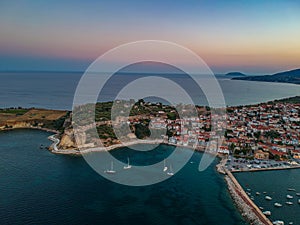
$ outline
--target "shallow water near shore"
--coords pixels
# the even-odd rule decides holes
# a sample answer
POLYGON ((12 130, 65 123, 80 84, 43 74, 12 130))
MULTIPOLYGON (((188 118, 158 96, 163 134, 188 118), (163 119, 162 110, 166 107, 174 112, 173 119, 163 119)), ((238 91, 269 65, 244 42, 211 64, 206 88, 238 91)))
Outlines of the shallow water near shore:
POLYGON ((295 224, 300 224, 300 204, 298 204, 298 200, 300 197, 295 194, 298 192, 300 193, 300 169, 292 169, 288 170, 265 171, 255 172, 249 172, 235 173, 234 175, 245 190, 246 191, 251 193, 254 198, 254 202, 259 206, 264 208, 264 210, 269 210, 273 214, 269 217, 272 221, 277 220, 283 220, 287 224, 292 221, 294 225, 295 224), (283 205, 283 206, 279 208, 274 206, 275 201, 283 205), (265 198, 266 195, 272 197, 272 201, 267 201, 265 198), (286 195, 292 195, 294 199, 287 199, 286 195), (293 205, 288 205, 284 203, 288 201, 293 202, 293 205), (296 190, 294 191, 287 191, 291 188, 296 190), (256 195, 256 192, 260 192, 260 195, 256 195), (251 189, 251 191, 247 191, 247 189, 251 189), (263 192, 268 192, 264 195, 263 192))
MULTIPOLYGON (((191 159, 192 163, 188 163, 181 171, 164 182, 154 185, 142 187, 131 187, 113 183, 100 176, 89 167, 82 157, 78 157, 52 154, 44 149, 40 149, 40 144, 47 145, 51 143, 46 139, 51 133, 35 130, 15 130, 0 133, 0 224, 52 224, 56 223, 79 224, 161 224, 196 224, 229 225, 246 224, 233 204, 222 176, 216 172, 215 167, 217 160, 204 172, 198 172, 198 164, 203 153, 196 152, 191 159)), ((173 146, 161 146, 150 153, 133 151, 125 148, 111 151, 115 157, 126 161, 128 154, 133 164, 146 164, 162 159, 172 152, 173 146)))

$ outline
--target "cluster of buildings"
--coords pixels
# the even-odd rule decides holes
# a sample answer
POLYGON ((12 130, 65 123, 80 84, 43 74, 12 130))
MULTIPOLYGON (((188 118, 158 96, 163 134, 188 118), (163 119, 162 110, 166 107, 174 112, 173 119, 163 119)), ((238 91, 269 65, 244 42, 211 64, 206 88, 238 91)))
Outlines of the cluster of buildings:
POLYGON ((229 150, 235 155, 243 157, 253 157, 257 159, 267 159, 271 157, 275 159, 282 159, 299 158, 300 154, 300 104, 277 103, 269 104, 262 104, 254 106, 228 108, 228 116, 227 131, 225 135, 226 139, 226 144, 229 150))
MULTIPOLYGON (((266 103, 253 106, 247 106, 231 107, 227 108, 227 113, 220 118, 214 120, 208 112, 200 114, 199 117, 190 117, 178 119, 168 119, 167 115, 162 110, 157 116, 152 118, 148 128, 159 130, 167 130, 167 135, 162 137, 170 144, 175 144, 185 146, 196 146, 205 149, 208 144, 212 151, 216 151, 221 154, 230 154, 239 157, 251 159, 267 159, 271 158, 277 160, 300 159, 300 104, 280 103, 266 103), (215 123, 212 130, 212 120, 215 123)), ((140 121, 136 120, 130 122, 138 123, 140 121)))

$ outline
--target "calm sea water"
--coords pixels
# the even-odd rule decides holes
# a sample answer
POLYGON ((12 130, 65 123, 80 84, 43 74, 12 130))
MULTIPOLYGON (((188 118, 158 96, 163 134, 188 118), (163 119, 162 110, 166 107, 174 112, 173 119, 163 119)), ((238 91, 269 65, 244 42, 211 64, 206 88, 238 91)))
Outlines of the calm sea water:
MULTIPOLYGON (((21 106, 24 107, 34 107, 58 109, 71 109, 74 95, 77 85, 83 73, 36 73, 0 73, 0 108, 21 106)), ((225 100, 227 105, 242 105, 263 102, 271 100, 300 95, 300 85, 277 83, 255 82, 233 80, 220 78, 219 82, 224 94, 225 100)), ((137 78, 141 77, 141 75, 124 74, 115 76, 109 83, 102 93, 99 101, 106 101, 113 100, 120 89, 129 82, 137 78)), ((176 82, 181 85, 185 85, 185 90, 188 90, 195 103, 201 105, 207 105, 206 99, 201 90, 191 83, 187 82, 187 79, 179 76, 169 76, 176 82)), ((177 95, 175 89, 170 95, 177 95)))
POLYGON ((252 173, 251 172, 239 173, 234 174, 238 180, 245 189, 250 188, 252 196, 254 196, 254 201, 257 205, 262 207, 266 210, 272 211, 272 215, 269 217, 273 220, 283 220, 287 224, 292 221, 295 224, 300 224, 300 204, 298 204, 298 199, 300 199, 296 194, 296 192, 300 192, 300 169, 294 169, 292 170, 288 170, 268 171, 252 173), (262 193, 267 191, 267 195, 272 196, 272 201, 265 200, 265 194, 262 193), (274 207, 276 201, 284 206, 280 208, 274 207), (294 199, 287 199, 285 195, 293 195, 294 199), (286 205, 284 202, 289 201, 293 202, 293 205, 286 205), (262 195, 256 196, 255 192, 260 192, 262 195), (288 191, 289 188, 296 189, 296 191, 288 191))
MULTIPOLYGON (((215 170, 216 161, 205 171, 200 173, 197 169, 202 153, 195 153, 192 159, 195 163, 186 165, 180 172, 163 182, 155 185, 143 187, 130 187, 113 183, 100 176, 91 169, 81 157, 55 155, 39 148, 40 144, 49 145, 48 139, 49 133, 35 130, 15 130, 6 132, 1 132, 0 139, 0 224, 117 224, 142 224, 146 225, 161 224, 178 224, 229 225, 246 224, 240 216, 233 204, 227 191, 223 178, 215 170)), ((143 152, 134 152, 124 148, 112 152, 116 158, 125 159, 130 152, 132 163, 139 162, 148 162, 156 158, 163 158, 172 152, 173 148, 169 146, 160 146, 150 154, 143 152)))

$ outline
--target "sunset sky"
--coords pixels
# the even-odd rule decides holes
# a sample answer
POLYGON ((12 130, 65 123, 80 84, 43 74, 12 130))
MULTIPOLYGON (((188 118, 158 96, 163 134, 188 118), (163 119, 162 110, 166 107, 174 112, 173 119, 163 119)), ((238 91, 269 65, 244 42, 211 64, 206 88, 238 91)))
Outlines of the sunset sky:
POLYGON ((239 71, 249 74, 269 74, 289 69, 300 68, 300 1, 281 0, 263 1, 259 0, 247 1, 235 1, 193 0, 181 1, 161 0, 143 1, 139 0, 117 1, 103 1, 99 0, 91 1, 60 1, 56 0, 48 1, 29 1, 1 0, 0 5, 0 70, 64 70, 83 71, 99 56, 109 49, 128 42, 153 39, 169 41, 185 46, 198 54, 215 73, 225 73, 231 71, 239 71))

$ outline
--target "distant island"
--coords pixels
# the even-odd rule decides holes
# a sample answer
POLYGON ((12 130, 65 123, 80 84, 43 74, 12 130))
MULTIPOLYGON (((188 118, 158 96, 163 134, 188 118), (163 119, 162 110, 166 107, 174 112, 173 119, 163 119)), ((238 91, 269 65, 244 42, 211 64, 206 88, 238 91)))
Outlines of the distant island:
POLYGON ((236 77, 244 77, 248 76, 240 72, 230 72, 226 74, 224 75, 228 77, 233 77, 231 78, 236 77))
POLYGON ((300 69, 294 69, 296 70, 292 70, 278 73, 271 75, 253 76, 248 76, 240 77, 242 76, 237 77, 233 77, 232 80, 244 80, 255 81, 272 82, 291 83, 296 84, 300 84, 300 69))

